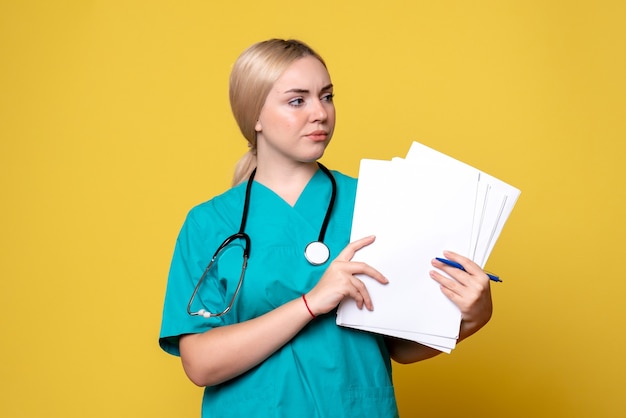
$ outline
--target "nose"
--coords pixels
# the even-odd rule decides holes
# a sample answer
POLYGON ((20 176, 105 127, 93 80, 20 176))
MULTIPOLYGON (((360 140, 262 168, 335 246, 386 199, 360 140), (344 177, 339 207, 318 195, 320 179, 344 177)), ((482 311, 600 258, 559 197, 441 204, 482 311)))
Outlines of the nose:
POLYGON ((328 117, 328 111, 325 106, 325 102, 324 104, 320 99, 314 101, 314 104, 311 110, 311 117, 313 122, 321 122, 325 121, 328 117))

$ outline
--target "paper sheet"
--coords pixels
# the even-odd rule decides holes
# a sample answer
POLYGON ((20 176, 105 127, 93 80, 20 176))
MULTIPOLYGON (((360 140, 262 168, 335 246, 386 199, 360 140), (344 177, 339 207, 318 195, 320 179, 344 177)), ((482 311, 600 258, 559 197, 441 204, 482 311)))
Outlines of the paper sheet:
POLYGON ((459 310, 441 291, 438 284, 429 277, 432 258, 442 255, 443 250, 451 250, 472 258, 480 265, 484 265, 519 195, 519 190, 464 163, 417 143, 413 143, 405 159, 395 158, 391 161, 365 159, 361 161, 352 229, 351 241, 370 235, 376 235, 376 242, 357 252, 353 260, 366 262, 383 273, 389 280, 388 284, 382 285, 366 276, 360 277, 368 288, 375 311, 359 310, 353 300, 345 300, 338 309, 337 324, 412 340, 449 353, 455 346, 461 319, 459 310))

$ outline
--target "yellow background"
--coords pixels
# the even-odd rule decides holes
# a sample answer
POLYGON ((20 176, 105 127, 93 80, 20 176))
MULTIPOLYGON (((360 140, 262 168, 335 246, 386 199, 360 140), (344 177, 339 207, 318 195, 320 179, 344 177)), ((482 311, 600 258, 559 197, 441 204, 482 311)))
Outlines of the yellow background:
POLYGON ((626 8, 624 1, 328 1, 307 2, 259 1, 0 1, 0 377, 0 417, 198 417, 201 391, 186 380, 178 360, 160 351, 157 341, 166 276, 176 235, 188 209, 228 187, 234 161, 247 149, 231 117, 227 97, 227 79, 232 62, 248 44, 271 37, 295 37, 307 41, 327 59, 336 88, 338 126, 324 163, 355 176, 360 159, 403 156, 414 139, 471 164, 521 189, 523 193, 486 267, 504 278, 504 283, 493 286, 495 316, 485 328, 450 354, 410 366, 394 366, 399 406, 403 417, 626 417, 624 406, 625 222, 626 8))

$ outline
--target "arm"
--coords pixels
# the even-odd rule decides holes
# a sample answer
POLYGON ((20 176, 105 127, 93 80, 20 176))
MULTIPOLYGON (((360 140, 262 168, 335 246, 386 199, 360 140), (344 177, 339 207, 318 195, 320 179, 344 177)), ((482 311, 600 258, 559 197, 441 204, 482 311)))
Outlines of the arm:
MULTIPOLYGON (((312 318, 301 297, 291 301, 259 317, 240 323, 212 329, 203 333, 186 335, 180 338, 180 353, 184 370, 192 382, 200 386, 210 386, 226 381, 239 375, 261 363, 294 337, 312 318)), ((383 283, 388 282, 379 272, 366 264, 350 261, 357 250, 373 242, 375 237, 368 237, 349 244, 329 266, 318 283, 306 296, 309 307, 315 316, 332 311, 344 298, 353 298, 359 307, 373 308, 370 297, 364 284, 353 275, 358 274, 365 274, 383 283)))
MULTIPOLYGON (((474 334, 490 320, 493 311, 490 289, 490 280, 479 266, 467 258, 451 252, 443 252, 446 257, 463 265, 466 272, 446 265, 436 260, 432 262, 433 266, 442 270, 449 274, 453 279, 448 278, 433 270, 430 274, 432 278, 440 284, 442 292, 461 310, 462 319, 459 334, 459 342, 474 334)), ((440 351, 428 347, 415 342, 387 337, 385 341, 393 360, 403 364, 416 362, 430 358, 440 354, 440 351)))
POLYGON ((287 303, 264 315, 245 322, 212 329, 200 334, 189 334, 180 338, 180 350, 182 363, 185 371, 192 382, 199 386, 210 386, 230 379, 250 369, 260 363, 280 348, 298 333, 312 318, 306 308, 302 299, 298 298, 287 303))

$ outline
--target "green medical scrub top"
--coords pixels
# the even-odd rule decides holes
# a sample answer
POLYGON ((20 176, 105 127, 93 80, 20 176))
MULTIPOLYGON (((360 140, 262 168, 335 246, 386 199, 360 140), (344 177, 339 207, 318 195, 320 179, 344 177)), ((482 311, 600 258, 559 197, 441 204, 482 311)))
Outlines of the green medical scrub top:
MULTIPOLYGON (((304 257, 304 249, 309 242, 317 240, 331 194, 330 180, 318 169, 293 207, 269 189, 257 182, 253 183, 246 229, 251 239, 250 256, 242 287, 231 311, 221 317, 206 318, 188 315, 186 309, 193 290, 214 252, 224 239, 240 229, 246 182, 190 210, 177 240, 167 284, 159 343, 166 352, 180 356, 178 342, 181 335, 206 331, 212 328, 240 322, 262 315, 307 292, 315 286, 330 263, 349 242, 357 180, 333 170, 337 186, 336 201, 324 240, 331 252, 330 260, 319 266, 311 266, 304 257)), ((296 336, 262 363, 243 374, 226 382, 205 388, 202 405, 202 417, 351 417, 394 417, 398 415, 392 381, 390 357, 381 335, 341 327, 336 324, 336 310, 313 320, 296 336)), ((204 308, 212 312, 219 312, 227 306, 239 279, 242 263, 242 244, 236 241, 218 259, 217 266, 204 280, 192 307, 192 312, 204 308)))

